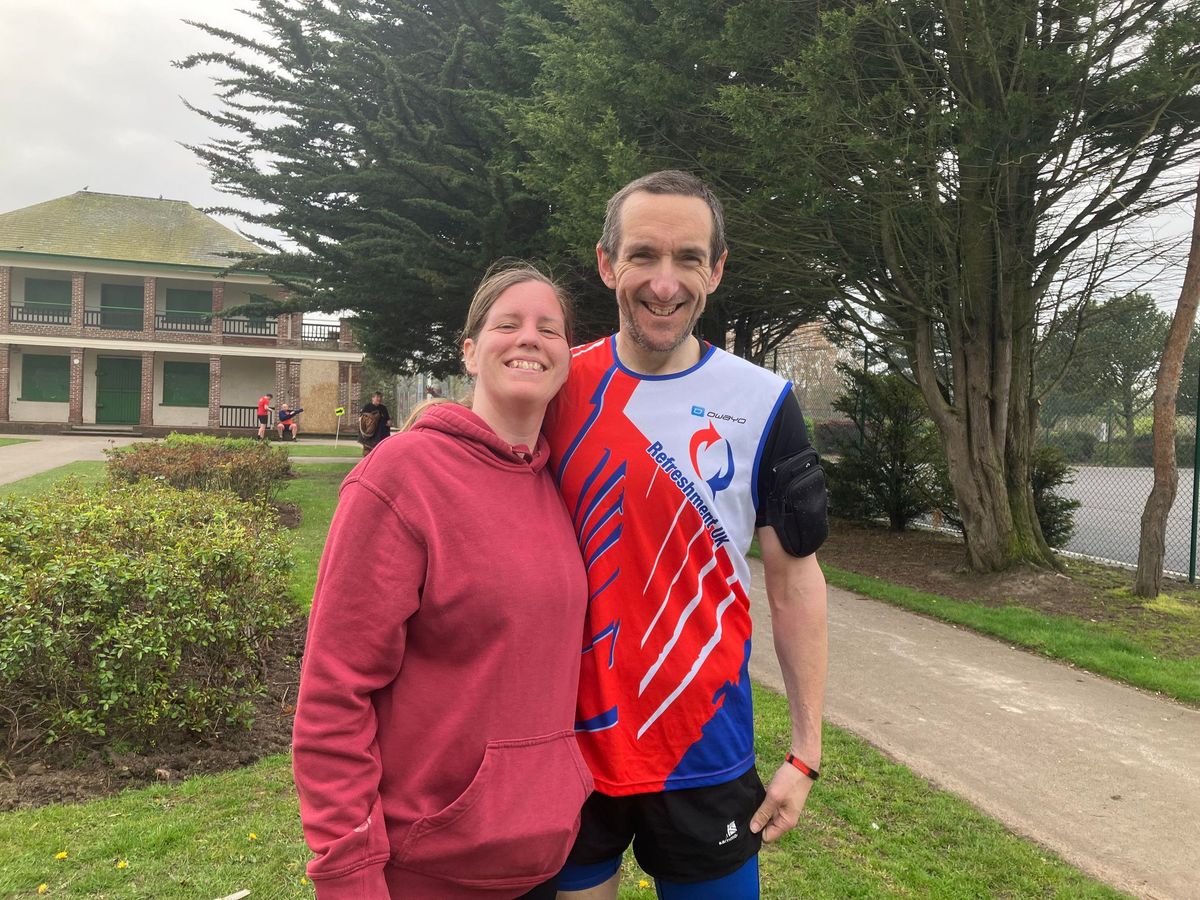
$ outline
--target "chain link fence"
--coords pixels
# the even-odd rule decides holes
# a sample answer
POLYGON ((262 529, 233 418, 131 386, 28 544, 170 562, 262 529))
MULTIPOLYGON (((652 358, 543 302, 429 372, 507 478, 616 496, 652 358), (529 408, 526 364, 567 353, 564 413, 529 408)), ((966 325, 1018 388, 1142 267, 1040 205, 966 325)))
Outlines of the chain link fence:
MULTIPOLYGON (((1058 494, 1081 504, 1074 514, 1074 530, 1061 551, 1126 566, 1137 565, 1141 515, 1153 483, 1150 395, 1154 384, 1143 379, 1121 390, 1068 393, 1051 390, 1042 402, 1037 441, 1057 448, 1071 467, 1071 481, 1058 489, 1058 494)), ((828 342, 817 324, 800 329, 767 358, 768 366, 792 382, 805 414, 813 443, 823 454, 858 437, 857 425, 834 405, 849 389, 848 379, 838 368, 839 363, 860 370, 871 364, 862 346, 840 347, 828 342)), ((1179 481, 1176 498, 1167 521, 1165 569, 1172 574, 1188 576, 1191 561, 1193 494, 1196 465, 1196 385, 1189 382, 1181 387, 1175 437, 1179 481)), ((1195 371, 1184 374, 1195 380, 1195 371)))

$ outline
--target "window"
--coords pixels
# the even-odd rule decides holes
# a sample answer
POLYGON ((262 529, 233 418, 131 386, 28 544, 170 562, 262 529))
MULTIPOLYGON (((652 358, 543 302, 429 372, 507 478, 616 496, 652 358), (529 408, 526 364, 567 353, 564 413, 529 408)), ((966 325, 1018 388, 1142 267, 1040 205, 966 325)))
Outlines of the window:
POLYGON ((20 401, 69 402, 70 368, 69 357, 26 354, 22 357, 22 380, 20 401))
POLYGON ((101 327, 123 330, 135 330, 139 331, 143 329, 143 311, 144 295, 143 288, 137 285, 101 284, 101 327))
POLYGON ((209 403, 209 364, 204 362, 198 363, 167 360, 163 362, 163 393, 162 406, 201 407, 207 408, 209 403))
POLYGON ((67 280, 32 278, 25 278, 25 307, 27 311, 39 313, 66 313, 69 317, 71 305, 71 282, 67 280))
POLYGON ((167 321, 171 323, 179 323, 202 322, 201 317, 212 312, 212 291, 178 289, 168 288, 165 294, 165 311, 167 321))

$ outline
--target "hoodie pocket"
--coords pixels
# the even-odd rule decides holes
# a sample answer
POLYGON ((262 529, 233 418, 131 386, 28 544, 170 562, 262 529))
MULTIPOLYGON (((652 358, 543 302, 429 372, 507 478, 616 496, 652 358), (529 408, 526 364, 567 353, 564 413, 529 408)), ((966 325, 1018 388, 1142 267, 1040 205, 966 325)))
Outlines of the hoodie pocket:
POLYGON ((395 859, 397 865, 467 886, 517 886, 545 881, 561 868, 577 831, 581 806, 592 788, 592 780, 579 751, 573 731, 563 731, 535 738, 488 742, 481 766, 464 792, 442 811, 416 820, 395 859))

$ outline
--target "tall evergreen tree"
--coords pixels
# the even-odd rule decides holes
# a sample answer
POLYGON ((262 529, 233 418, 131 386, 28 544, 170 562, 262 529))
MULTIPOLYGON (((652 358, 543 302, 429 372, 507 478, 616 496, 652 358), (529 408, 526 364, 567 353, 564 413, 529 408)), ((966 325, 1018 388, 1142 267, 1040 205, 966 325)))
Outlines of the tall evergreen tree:
POLYGON ((197 22, 198 28, 227 42, 226 51, 191 55, 179 65, 218 67, 219 107, 199 111, 226 135, 193 149, 210 168, 214 182, 234 195, 268 203, 270 211, 256 215, 233 209, 247 221, 276 230, 299 249, 244 263, 271 270, 293 290, 293 307, 355 311, 365 347, 375 360, 397 371, 413 367, 443 375, 459 367, 457 336, 470 297, 485 268, 500 256, 539 256, 546 209, 513 175, 521 158, 499 112, 506 102, 527 93, 537 64, 509 27, 503 3, 469 0, 433 4, 393 0, 257 0, 249 14, 265 27, 267 38, 253 39, 197 22))
MULTIPOLYGON (((722 118, 712 108, 723 86, 764 78, 755 46, 723 40, 726 13, 740 4, 700 0, 562 0, 569 27, 531 15, 526 20, 541 36, 531 49, 542 61, 533 96, 515 106, 514 126, 530 155, 521 172, 531 189, 552 201, 550 229, 560 246, 576 248, 581 264, 592 265, 607 198, 631 179, 662 168, 683 168, 703 177, 727 202, 734 197, 743 210, 765 200, 774 186, 755 172, 747 176, 739 163, 748 151, 722 118)), ((762 265, 782 241, 744 219, 727 234, 731 252, 720 290, 709 299, 701 325, 705 338, 757 363, 801 324, 821 316, 830 294, 813 294, 794 271, 781 278, 776 264, 762 265)))
POLYGON ((738 40, 755 33, 776 79, 725 87, 721 108, 752 153, 746 162, 776 187, 774 203, 745 211, 749 221, 767 217, 791 247, 774 258, 797 278, 818 276, 841 301, 846 319, 894 348, 889 359, 918 383, 942 438, 965 529, 968 561, 977 570, 995 570, 1020 562, 1054 565, 1036 518, 1030 484, 1030 463, 1036 425, 1033 358, 1048 295, 1066 268, 1102 234, 1193 195, 1191 175, 1200 156, 1200 7, 1185 0, 951 0, 933 5, 921 0, 817 0, 803 5, 821 14, 809 25, 772 13, 766 0, 749 0, 746 14, 729 20, 738 40))

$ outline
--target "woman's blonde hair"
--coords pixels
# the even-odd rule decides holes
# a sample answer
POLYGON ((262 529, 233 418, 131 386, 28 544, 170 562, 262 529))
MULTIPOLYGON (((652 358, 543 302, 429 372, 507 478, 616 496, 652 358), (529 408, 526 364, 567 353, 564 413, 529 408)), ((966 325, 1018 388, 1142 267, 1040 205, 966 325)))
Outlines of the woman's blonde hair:
POLYGON ((559 304, 563 316, 566 338, 569 345, 572 340, 574 321, 574 309, 570 298, 564 289, 549 276, 530 263, 518 260, 500 260, 489 268, 471 300, 466 319, 460 338, 460 343, 468 339, 477 340, 490 310, 502 293, 511 287, 527 282, 539 282, 551 288, 559 304))
POLYGON ((414 406, 405 419, 400 429, 401 432, 409 431, 416 422, 419 419, 433 407, 446 403, 458 403, 469 407, 469 403, 465 403, 441 397, 430 397, 414 406))

